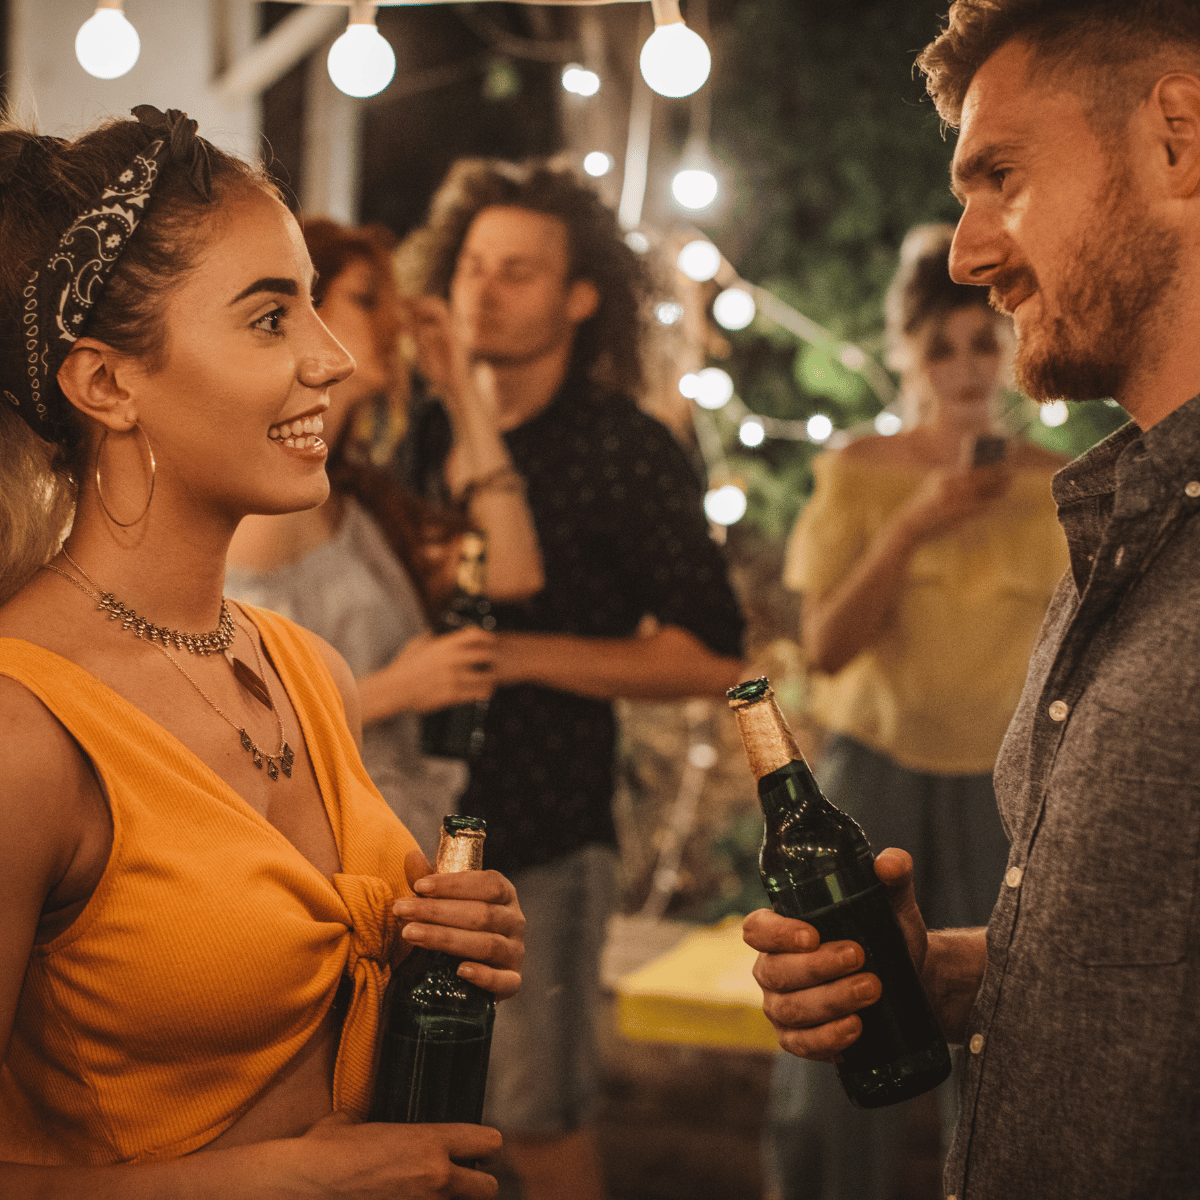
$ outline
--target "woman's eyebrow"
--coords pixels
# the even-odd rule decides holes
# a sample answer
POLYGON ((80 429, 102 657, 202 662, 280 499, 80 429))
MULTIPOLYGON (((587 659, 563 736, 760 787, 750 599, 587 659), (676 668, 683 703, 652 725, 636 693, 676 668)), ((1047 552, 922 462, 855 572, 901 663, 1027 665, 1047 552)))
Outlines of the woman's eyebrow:
POLYGON ((299 294, 299 287, 294 279, 283 277, 264 277, 257 280, 244 289, 229 302, 231 306, 252 295, 262 292, 276 293, 294 297, 299 294))

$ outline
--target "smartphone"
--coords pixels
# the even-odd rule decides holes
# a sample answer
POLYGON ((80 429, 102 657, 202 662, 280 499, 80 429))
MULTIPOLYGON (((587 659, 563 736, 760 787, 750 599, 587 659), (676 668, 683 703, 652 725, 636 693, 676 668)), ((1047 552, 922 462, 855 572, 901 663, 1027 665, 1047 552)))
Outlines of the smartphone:
POLYGON ((970 443, 969 461, 970 467, 980 467, 1003 462, 1006 456, 1007 442, 1005 438, 1000 436, 983 434, 975 436, 970 443))

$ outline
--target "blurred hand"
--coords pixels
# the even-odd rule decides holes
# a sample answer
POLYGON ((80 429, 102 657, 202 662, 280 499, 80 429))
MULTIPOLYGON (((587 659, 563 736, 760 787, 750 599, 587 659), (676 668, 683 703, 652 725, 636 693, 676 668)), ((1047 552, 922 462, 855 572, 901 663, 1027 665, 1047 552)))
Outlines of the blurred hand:
POLYGON ((916 542, 922 542, 940 536, 985 511, 1007 492, 1012 480, 1012 470, 1002 462, 986 466, 936 470, 927 475, 921 485, 897 512, 896 520, 916 542))
POLYGON ((289 1195, 354 1200, 454 1200, 492 1200, 499 1187, 491 1175, 457 1165, 453 1160, 472 1161, 497 1152, 502 1142, 499 1132, 491 1128, 465 1124, 357 1124, 345 1113, 334 1113, 314 1125, 304 1136, 275 1144, 288 1160, 289 1195))
POLYGON ((420 634, 406 644, 385 671, 396 700, 396 711, 430 712, 453 705, 490 698, 496 684, 494 665, 497 647, 497 635, 473 626, 438 636, 428 633, 420 634))
POLYGON ((488 364, 472 363, 466 345, 456 334, 448 306, 440 297, 424 296, 409 300, 409 309, 416 341, 418 364, 432 391, 441 398, 453 425, 457 427, 470 412, 487 417, 491 425, 496 424, 496 398, 494 373, 488 364))
MULTIPOLYGON (((856 1012, 880 999, 881 985, 877 976, 860 971, 865 959, 861 946, 851 941, 820 943, 818 932, 804 921, 783 917, 765 909, 749 913, 743 924, 743 939, 760 953, 752 974, 763 990, 763 1011, 775 1028, 780 1047, 799 1057, 825 1061, 833 1059, 857 1039, 863 1026, 856 1012)), ((876 875, 888 886, 889 896, 919 975, 923 971, 929 938, 913 892, 911 857, 903 850, 887 849, 876 858, 876 875)))
POLYGON ((525 921, 512 883, 497 871, 468 871, 449 874, 428 874, 411 884, 418 898, 397 900, 392 911, 405 922, 400 935, 410 943, 445 952, 465 960, 458 968, 458 975, 502 998, 513 995, 520 989, 520 970, 523 959, 525 921))

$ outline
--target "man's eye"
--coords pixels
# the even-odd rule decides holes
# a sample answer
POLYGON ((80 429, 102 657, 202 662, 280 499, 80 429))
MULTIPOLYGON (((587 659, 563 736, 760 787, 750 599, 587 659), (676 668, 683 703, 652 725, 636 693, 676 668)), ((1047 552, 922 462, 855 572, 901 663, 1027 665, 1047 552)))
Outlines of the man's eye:
POLYGON ((1006 168, 994 168, 990 173, 990 178, 993 180, 997 187, 1002 188, 1007 177, 1010 173, 1010 169, 1006 168))

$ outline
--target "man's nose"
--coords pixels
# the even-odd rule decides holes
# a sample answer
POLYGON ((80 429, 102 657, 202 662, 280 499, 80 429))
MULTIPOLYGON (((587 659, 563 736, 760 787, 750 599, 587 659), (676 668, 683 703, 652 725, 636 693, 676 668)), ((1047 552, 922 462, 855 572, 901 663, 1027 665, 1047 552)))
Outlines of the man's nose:
POLYGON ((986 215, 969 203, 958 223, 949 256, 949 273, 957 283, 972 285, 988 285, 1001 265, 1002 255, 996 230, 992 229, 986 215))

